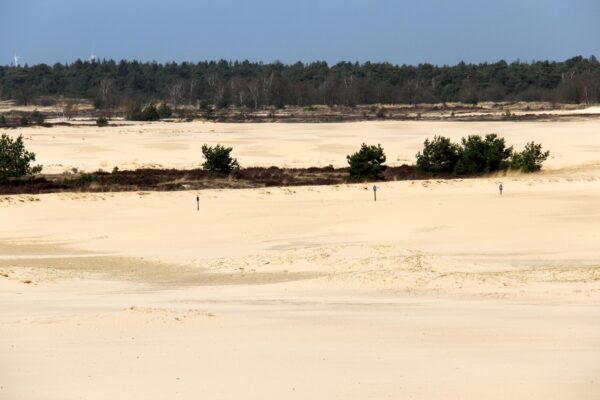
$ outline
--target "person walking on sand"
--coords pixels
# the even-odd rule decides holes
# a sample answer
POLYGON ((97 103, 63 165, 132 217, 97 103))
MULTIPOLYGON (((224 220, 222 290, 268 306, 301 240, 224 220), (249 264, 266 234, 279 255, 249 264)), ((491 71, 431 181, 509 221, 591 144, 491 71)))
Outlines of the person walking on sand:
POLYGON ((199 211, 199 201, 200 199, 198 194, 196 197, 197 207, 197 211, 199 211))
POLYGON ((503 191, 503 185, 501 182, 499 185, 499 194, 502 195, 503 191))

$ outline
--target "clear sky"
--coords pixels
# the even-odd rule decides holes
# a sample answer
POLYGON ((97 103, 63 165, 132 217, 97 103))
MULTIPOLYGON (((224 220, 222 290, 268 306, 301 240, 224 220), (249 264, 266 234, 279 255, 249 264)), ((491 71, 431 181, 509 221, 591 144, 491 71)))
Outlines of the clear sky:
POLYGON ((323 60, 333 63, 340 61, 386 61, 397 64, 414 64, 425 62, 436 64, 454 64, 462 60, 469 62, 530 60, 561 60, 577 55, 600 57, 600 0, 395 0, 210 0, 138 0, 0 0, 0 64, 9 64, 14 54, 21 56, 23 63, 52 63, 88 59, 92 51, 101 58, 167 61, 244 60, 271 62, 277 60, 287 63, 323 60))

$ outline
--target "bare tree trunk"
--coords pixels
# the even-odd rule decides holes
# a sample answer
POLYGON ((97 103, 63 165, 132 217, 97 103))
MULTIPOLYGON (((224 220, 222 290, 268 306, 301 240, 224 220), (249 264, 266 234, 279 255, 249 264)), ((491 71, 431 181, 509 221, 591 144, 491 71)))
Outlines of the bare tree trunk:
POLYGON ((254 109, 257 110, 258 108, 258 103, 260 92, 260 84, 258 80, 254 79, 254 80, 250 81, 248 85, 248 89, 253 100, 254 105, 254 109))
POLYGON ((183 81, 179 80, 172 82, 168 89, 170 102, 174 106, 180 105, 182 98, 183 100, 184 85, 183 81))
POLYGON ((188 105, 192 105, 193 92, 195 87, 197 83, 197 80, 195 79, 191 79, 190 82, 189 90, 188 105))

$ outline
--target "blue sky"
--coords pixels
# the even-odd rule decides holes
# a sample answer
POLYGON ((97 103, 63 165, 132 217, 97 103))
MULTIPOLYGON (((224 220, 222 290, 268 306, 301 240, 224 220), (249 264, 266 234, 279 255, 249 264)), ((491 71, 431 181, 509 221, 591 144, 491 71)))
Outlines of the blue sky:
POLYGON ((190 1, 180 0, 144 1, 122 0, 0 0, 0 64, 9 64, 15 52, 28 64, 62 62, 88 58, 92 51, 101 58, 171 61, 194 61, 220 59, 270 62, 277 60, 285 62, 324 60, 333 63, 340 61, 386 61, 399 64, 415 64, 425 62, 436 64, 454 64, 460 61, 477 62, 504 60, 561 60, 577 55, 600 55, 600 0, 458 0, 454 1, 428 0, 395 1, 389 0, 354 1, 330 0, 260 0, 250 1, 236 0, 190 1))

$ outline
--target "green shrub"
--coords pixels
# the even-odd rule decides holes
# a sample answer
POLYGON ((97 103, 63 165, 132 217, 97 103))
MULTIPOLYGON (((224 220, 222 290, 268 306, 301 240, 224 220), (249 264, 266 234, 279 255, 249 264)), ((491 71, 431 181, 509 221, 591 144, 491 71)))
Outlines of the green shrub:
POLYGON ((172 115, 172 111, 171 107, 166 104, 167 103, 162 103, 158 108, 158 110, 157 111, 160 119, 166 118, 170 118, 172 115))
POLYGON ((37 110, 34 110, 31 115, 31 119, 35 124, 40 125, 44 123, 45 119, 44 115, 37 110))
POLYGON ((450 139, 442 136, 434 136, 433 140, 426 139, 424 143, 424 147, 422 152, 417 153, 416 158, 417 158, 416 165, 417 169, 426 172, 432 172, 436 173, 445 172, 453 172, 460 155, 460 146, 456 144, 452 143, 450 139))
POLYGON ((383 177, 382 173, 387 167, 384 165, 386 158, 384 151, 380 144, 376 146, 363 143, 359 151, 351 155, 347 155, 347 160, 350 167, 349 172, 351 178, 356 180, 365 179, 382 179, 383 177))
POLYGON ((0 115, 0 127, 2 127, 7 125, 7 121, 4 115, 0 115))
POLYGON ((83 173, 78 177, 79 181, 89 184, 89 183, 98 182, 100 181, 100 177, 97 174, 93 173, 83 173))
POLYGON ((33 123, 39 125, 43 124, 45 119, 43 114, 37 110, 33 110, 33 111, 31 114, 31 121, 33 121, 33 123))
POLYGON ((206 100, 202 100, 199 105, 199 110, 201 111, 202 115, 206 120, 210 120, 214 119, 214 109, 212 105, 207 101, 206 100))
POLYGON ((221 110, 228 107, 229 103, 229 101, 224 97, 223 96, 216 104, 216 106, 218 110, 221 110))
POLYGON ((105 104, 104 100, 100 98, 96 97, 95 99, 94 97, 93 105, 94 109, 99 110, 103 108, 104 108, 105 104))
POLYGON ((533 142, 527 144, 523 152, 519 153, 514 152, 512 147, 507 147, 504 138, 499 137, 495 134, 487 134, 484 139, 478 135, 471 135, 466 138, 462 138, 460 145, 452 143, 448 138, 435 136, 431 142, 428 138, 424 143, 423 151, 416 154, 416 166, 420 171, 437 173, 444 172, 452 172, 458 175, 467 174, 478 174, 506 170, 510 168, 519 169, 525 172, 532 172, 539 171, 543 163, 549 155, 549 151, 543 152, 540 145, 533 142))
POLYGON ((156 121, 160 119, 160 116, 157 109, 154 104, 153 105, 152 103, 147 106, 144 109, 142 113, 143 119, 145 121, 156 121))
POLYGON ((134 121, 156 121, 160 119, 158 111, 154 104, 151 103, 142 109, 139 104, 133 104, 129 106, 127 113, 127 119, 134 121))
POLYGON ((5 182, 12 178, 20 178, 41 172, 42 168, 41 165, 31 166, 31 162, 36 158, 35 153, 26 150, 23 141, 22 135, 19 135, 15 140, 6 134, 2 134, 0 138, 0 182, 5 182))
POLYGON ((458 174, 488 173, 500 170, 506 170, 509 166, 513 151, 512 147, 506 148, 505 142, 504 138, 500 138, 495 134, 487 134, 484 139, 478 135, 471 135, 462 139, 462 147, 459 153, 460 156, 453 171, 458 174))
POLYGON ((381 119, 385 119, 386 117, 386 109, 383 107, 382 107, 377 111, 376 116, 376 118, 381 119))
POLYGON ((230 172, 240 168, 238 161, 230 155, 232 148, 230 147, 225 147, 219 144, 213 147, 205 144, 202 147, 202 153, 206 161, 202 165, 204 169, 213 172, 230 172))
POLYGON ((26 116, 21 116, 20 121, 20 125, 22 126, 26 126, 30 125, 30 121, 28 117, 26 116))
POLYGON ((511 168, 520 170, 527 173, 531 172, 535 172, 540 170, 544 161, 549 157, 550 153, 549 151, 542 152, 542 145, 531 142, 527 144, 522 152, 514 154, 511 161, 511 168))
POLYGON ((104 127, 108 125, 109 123, 108 119, 105 117, 102 116, 96 119, 96 125, 99 127, 104 127))

